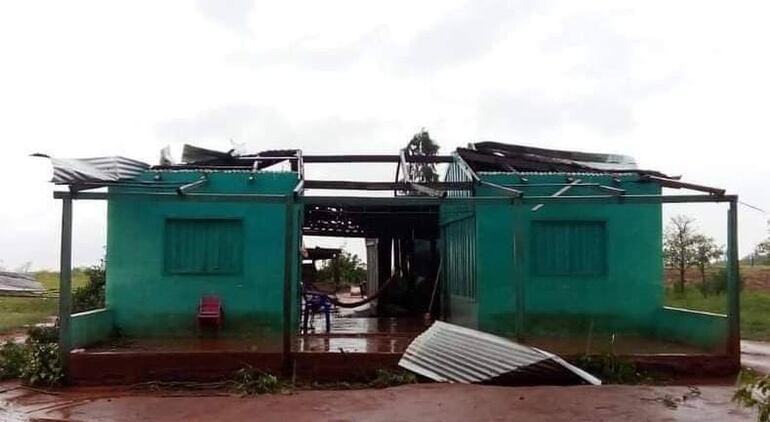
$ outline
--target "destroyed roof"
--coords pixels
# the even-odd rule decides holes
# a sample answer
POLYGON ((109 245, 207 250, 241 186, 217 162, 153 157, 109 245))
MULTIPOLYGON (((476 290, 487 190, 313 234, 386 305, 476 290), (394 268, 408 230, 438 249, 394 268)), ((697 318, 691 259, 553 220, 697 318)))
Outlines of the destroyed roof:
POLYGON ((631 156, 613 154, 593 153, 548 149, 495 142, 479 142, 470 144, 468 148, 458 148, 457 153, 475 172, 490 171, 519 172, 550 172, 567 173, 590 172, 610 174, 631 173, 660 176, 666 177, 662 173, 655 171, 638 169, 635 160, 631 156))
MULTIPOLYGON (((234 167, 258 170, 264 169, 287 159, 297 157, 298 153, 297 149, 275 150, 263 151, 251 154, 241 154, 232 149, 226 152, 212 150, 185 144, 183 148, 182 159, 182 164, 170 164, 155 166, 152 168, 176 169, 217 168, 230 168, 234 167), (276 157, 276 160, 270 160, 271 157, 276 157)), ((292 160, 292 169, 295 170, 296 166, 296 160, 292 160)))
POLYGON ((32 156, 48 158, 52 164, 54 173, 52 181, 57 184, 81 184, 115 182, 132 179, 150 166, 143 162, 119 156, 68 159, 54 158, 44 154, 34 154, 32 156))
POLYGON ((0 272, 0 296, 34 296, 41 295, 44 291, 43 285, 33 276, 28 274, 8 272, 0 272))
MULTIPOLYGON (((165 171, 259 171, 281 164, 281 170, 299 173, 300 189, 387 190, 393 190, 395 194, 407 191, 413 194, 443 197, 451 189, 469 190, 476 183, 483 183, 477 175, 483 172, 584 174, 616 176, 630 174, 639 175, 639 181, 659 183, 663 187, 692 189, 718 195, 726 193, 722 189, 682 182, 657 171, 639 169, 633 158, 625 155, 592 153, 548 149, 495 142, 478 142, 469 144, 468 148, 457 148, 455 155, 431 156, 409 155, 404 153, 388 155, 305 155, 298 149, 271 150, 253 153, 233 150, 222 152, 184 144, 182 163, 172 163, 167 147, 161 151, 161 164, 153 167, 140 161, 118 156, 75 159, 60 159, 41 154, 33 155, 49 158, 54 168, 54 183, 70 185, 74 190, 129 183, 146 170, 165 171), (358 182, 342 180, 305 180, 305 163, 392 163, 396 165, 396 182, 358 182), (471 180, 467 182, 461 181, 419 182, 398 178, 399 171, 412 163, 456 163, 471 180)), ((347 227, 348 234, 361 231, 354 227, 347 227)), ((144 181, 146 186, 162 186, 144 181)), ((521 195, 515 189, 503 189, 521 195)))

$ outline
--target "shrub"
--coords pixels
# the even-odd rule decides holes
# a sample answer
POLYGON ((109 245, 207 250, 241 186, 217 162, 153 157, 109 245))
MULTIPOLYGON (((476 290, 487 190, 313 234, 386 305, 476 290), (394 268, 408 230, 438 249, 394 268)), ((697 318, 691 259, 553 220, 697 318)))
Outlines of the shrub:
POLYGON ((89 280, 86 285, 75 289, 72 296, 72 310, 74 313, 103 308, 105 305, 105 295, 106 273, 104 264, 102 263, 86 268, 85 272, 89 280))
POLYGON ((0 346, 0 379, 20 378, 25 385, 51 387, 61 384, 64 378, 64 374, 58 352, 57 338, 58 331, 53 327, 33 327, 28 330, 28 339, 22 344, 9 341, 0 346))
POLYGON ((368 383, 367 387, 378 388, 384 388, 407 384, 413 384, 417 382, 417 379, 415 375, 409 372, 399 371, 394 372, 389 370, 379 369, 376 374, 376 377, 368 383))
POLYGON ((58 328, 51 326, 32 326, 27 331, 27 343, 33 342, 42 343, 58 343, 58 328))
POLYGON ((58 345, 54 343, 43 343, 34 341, 27 344, 26 357, 26 361, 21 371, 20 376, 23 383, 32 386, 40 386, 51 387, 59 385, 64 380, 64 372, 59 358, 58 349, 58 345))
POLYGON ((21 374, 22 369, 26 361, 26 349, 23 344, 19 344, 9 340, 4 343, 0 348, 0 380, 18 378, 21 374))
POLYGON ((276 376, 250 367, 246 367, 236 371, 233 380, 235 388, 238 392, 245 395, 266 394, 271 394, 284 392, 288 389, 286 385, 279 380, 276 376))
POLYGON ((650 380, 649 376, 639 371, 634 363, 623 360, 612 353, 602 355, 594 356, 584 355, 576 361, 575 365, 584 370, 600 378, 604 383, 617 384, 637 384, 650 380))
POLYGON ((749 371, 742 371, 739 378, 739 388, 733 396, 733 400, 742 406, 752 408, 756 408, 758 412, 757 422, 770 422, 770 375, 760 376, 753 372, 749 371))

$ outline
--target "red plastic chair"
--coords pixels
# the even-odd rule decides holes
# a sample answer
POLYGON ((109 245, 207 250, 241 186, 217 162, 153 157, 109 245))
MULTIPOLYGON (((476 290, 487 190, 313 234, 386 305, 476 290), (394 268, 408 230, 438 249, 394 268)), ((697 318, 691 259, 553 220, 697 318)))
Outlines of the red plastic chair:
POLYGON ((199 327, 205 324, 213 324, 217 329, 221 328, 223 320, 223 311, 221 301, 218 296, 203 296, 200 300, 198 311, 198 321, 199 327))

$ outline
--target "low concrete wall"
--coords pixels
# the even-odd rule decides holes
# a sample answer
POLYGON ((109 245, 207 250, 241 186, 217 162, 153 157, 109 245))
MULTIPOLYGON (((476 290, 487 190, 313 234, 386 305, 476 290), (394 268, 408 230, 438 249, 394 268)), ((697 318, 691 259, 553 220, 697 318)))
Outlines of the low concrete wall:
POLYGON ((662 307, 657 316, 657 336, 662 339, 681 342, 705 348, 712 352, 725 352, 727 341, 727 315, 669 307, 662 307))
POLYGON ((112 311, 107 309, 99 309, 79 313, 71 315, 71 340, 73 348, 83 347, 92 344, 109 339, 113 332, 114 328, 112 311))

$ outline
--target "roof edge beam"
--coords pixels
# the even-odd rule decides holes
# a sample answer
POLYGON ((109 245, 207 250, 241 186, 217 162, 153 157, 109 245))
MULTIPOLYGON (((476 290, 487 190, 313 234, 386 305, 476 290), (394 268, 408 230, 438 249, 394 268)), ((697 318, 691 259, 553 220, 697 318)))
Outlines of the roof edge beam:
MULTIPOLYGON (((399 163, 401 159, 400 155, 304 155, 302 160, 306 163, 399 163)), ((411 155, 405 157, 406 162, 415 163, 449 163, 453 162, 453 157, 445 155, 425 156, 419 156, 411 155)))
POLYGON ((641 181, 656 182, 662 186, 665 187, 677 189, 688 189, 707 193, 720 196, 725 194, 726 190, 702 185, 685 182, 668 178, 650 175, 643 175, 640 179, 641 181))

